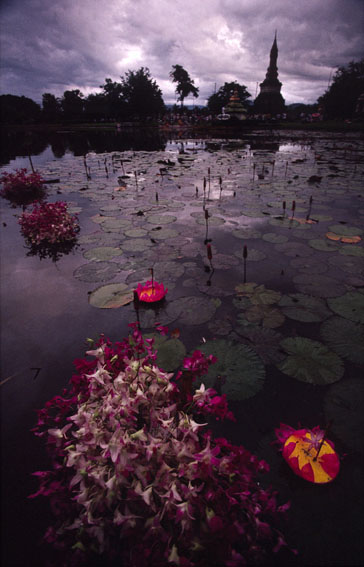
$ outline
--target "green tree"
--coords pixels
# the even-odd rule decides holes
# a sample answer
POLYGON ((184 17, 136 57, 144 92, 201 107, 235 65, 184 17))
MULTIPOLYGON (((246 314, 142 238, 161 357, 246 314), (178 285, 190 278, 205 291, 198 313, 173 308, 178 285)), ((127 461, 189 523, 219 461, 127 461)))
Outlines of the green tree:
POLYGON ((208 102, 207 105, 210 112, 215 113, 220 113, 224 107, 228 104, 230 98, 236 89, 240 99, 243 105, 251 95, 247 90, 246 86, 238 84, 237 82, 225 82, 223 86, 219 88, 219 90, 208 98, 208 102))
POLYGON ((70 91, 65 91, 61 100, 61 105, 65 119, 72 122, 79 121, 83 121, 84 102, 83 98, 84 96, 79 89, 75 89, 70 91))
POLYGON ((40 120, 41 110, 40 105, 28 97, 6 94, 0 96, 0 110, 1 108, 0 119, 1 123, 14 124, 28 124, 37 122, 40 120))
POLYGON ((103 94, 105 101, 105 112, 107 117, 112 118, 116 120, 121 118, 125 115, 126 111, 126 105, 123 96, 123 92, 122 84, 117 82, 113 82, 111 78, 105 78, 105 84, 100 86, 103 90, 103 94))
POLYGON ((165 112, 165 106, 162 97, 162 93, 155 80, 152 79, 148 68, 141 67, 138 71, 128 71, 121 79, 121 83, 122 87, 121 91, 127 109, 128 115, 134 118, 145 120, 148 117, 154 117, 165 112))
POLYGON ((318 104, 323 107, 325 117, 330 118, 348 119, 353 117, 358 98, 364 91, 364 58, 358 62, 351 62, 345 67, 338 67, 331 85, 328 89, 318 100, 318 104))
POLYGON ((44 122, 49 123, 57 122, 61 117, 61 104, 60 100, 50 93, 44 93, 42 96, 42 118, 44 122))
POLYGON ((199 93, 199 89, 194 85, 194 81, 190 77, 187 71, 180 65, 176 64, 177 65, 172 66, 172 72, 171 70, 170 75, 172 82, 177 83, 175 91, 178 96, 177 100, 181 102, 181 108, 183 105, 183 101, 190 93, 193 97, 197 98, 199 93))

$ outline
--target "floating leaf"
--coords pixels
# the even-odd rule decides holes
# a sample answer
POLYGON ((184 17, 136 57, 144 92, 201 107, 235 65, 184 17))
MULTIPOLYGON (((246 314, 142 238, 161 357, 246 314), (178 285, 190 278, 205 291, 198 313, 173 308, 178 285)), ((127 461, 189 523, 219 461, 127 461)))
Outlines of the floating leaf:
POLYGON ((92 306, 104 309, 117 308, 129 304, 133 299, 133 291, 130 290, 127 285, 120 283, 116 283, 114 284, 109 284, 99 287, 90 294, 89 298, 89 302, 92 306))
POLYGON ((364 364, 364 325, 338 316, 334 316, 322 324, 320 330, 321 337, 328 346, 335 352, 341 356, 357 364, 364 364))
POLYGON ((107 281, 113 279, 120 270, 119 264, 112 262, 108 262, 98 261, 89 263, 81 266, 75 270, 73 275, 78 279, 85 282, 98 282, 107 281))
POLYGON ((185 297, 179 298, 169 303, 166 310, 168 316, 173 316, 175 320, 178 318, 181 324, 197 325, 205 323, 211 319, 214 315, 217 307, 216 301, 212 299, 204 297, 191 296, 189 297, 185 297))
POLYGON ((213 335, 228 335, 232 329, 232 326, 230 322, 226 320, 222 319, 215 319, 209 323, 208 324, 208 328, 213 335))
POLYGON ((244 344, 219 339, 212 341, 208 341, 198 348, 206 355, 213 354, 217 359, 217 363, 211 365, 207 374, 200 379, 200 382, 204 383, 206 387, 214 387, 217 378, 219 386, 221 383, 221 392, 226 394, 227 398, 233 400, 241 400, 250 398, 257 394, 264 385, 265 375, 264 365, 253 349, 244 344))
POLYGON ((284 235, 279 234, 275 233, 266 233, 262 235, 263 240, 277 244, 279 244, 284 243, 288 241, 288 238, 284 235))
POLYGON ((282 308, 282 312, 288 317, 292 319, 304 322, 317 322, 322 321, 331 315, 330 311, 323 300, 313 296, 297 293, 296 294, 284 295, 281 299, 278 305, 282 308))
MULTIPOLYGON (((307 257, 309 258, 303 257, 305 258, 296 258, 290 261, 290 266, 302 273, 313 274, 318 274, 327 271, 327 265, 321 260, 323 259, 318 259, 314 257, 307 257)), ((332 258, 330 256, 329 260, 332 258)))
POLYGON ((341 255, 329 256, 328 263, 336 268, 340 268, 342 270, 351 274, 359 274, 364 273, 364 267, 361 262, 355 259, 341 255))
POLYGON ((342 246, 339 251, 340 254, 344 255, 360 257, 362 258, 364 255, 364 248, 362 247, 342 246))
POLYGON ((283 253, 288 256, 295 257, 307 257, 313 254, 313 251, 306 245, 302 243, 296 242, 285 242, 287 243, 277 244, 275 247, 276 250, 283 253))
POLYGON ((357 322, 364 323, 364 293, 357 291, 350 291, 340 297, 333 298, 328 300, 328 304, 331 310, 337 314, 343 317, 352 321, 357 322))
POLYGON ((341 224, 336 224, 338 225, 332 225, 329 227, 329 231, 330 231, 337 234, 341 237, 359 236, 363 234, 363 230, 362 229, 341 224))
POLYGON ((285 318, 280 310, 269 305, 253 305, 246 310, 243 315, 244 318, 251 323, 260 324, 264 327, 271 328, 276 328, 280 326, 284 323, 285 318))
POLYGON ((158 348, 156 363, 158 367, 167 372, 171 372, 177 369, 181 365, 184 358, 186 354, 186 349, 182 341, 176 338, 171 338, 171 339, 164 341, 158 348))
POLYGON ((335 434, 349 449, 363 455, 364 449, 363 437, 364 425, 364 414, 363 410, 364 404, 364 383, 362 379, 350 378, 331 386, 324 398, 324 408, 326 420, 332 422, 331 429, 335 434))
POLYGON ((129 237, 130 238, 139 238, 147 236, 148 232, 148 231, 142 228, 130 228, 124 232, 125 236, 129 237))
POLYGON ((104 246, 105 247, 99 247, 93 248, 84 252, 83 256, 87 259, 91 261, 106 261, 123 254, 123 252, 120 248, 104 246))
MULTIPOLYGON (((266 258, 266 254, 263 252, 259 250, 251 248, 248 248, 247 261, 260 261, 266 258)), ((244 249, 242 248, 235 252, 234 253, 235 256, 241 259, 244 259, 244 249)))
POLYGON ((243 338, 244 342, 250 345, 260 357, 266 365, 272 364, 276 364, 282 360, 285 356, 280 349, 280 342, 282 339, 282 335, 278 332, 270 328, 260 327, 254 325, 250 325, 245 327, 239 327, 238 335, 243 338))
POLYGON ((327 276, 319 274, 310 274, 306 273, 304 274, 299 274, 293 277, 293 281, 297 289, 301 292, 310 295, 326 298, 335 297, 341 294, 344 288, 344 284, 327 276))
POLYGON ((252 304, 259 305, 270 305, 278 302, 281 297, 281 293, 273 290, 266 289, 263 284, 257 285, 259 284, 252 282, 247 283, 239 284, 235 289, 239 297, 246 297, 250 300, 252 304))
POLYGON ((125 240, 122 244, 122 248, 124 251, 135 252, 142 252, 148 249, 152 244, 150 240, 142 238, 135 238, 137 239, 133 239, 125 240))
POLYGON ((338 381, 344 375, 344 366, 342 361, 337 354, 331 351, 324 345, 320 342, 303 337, 297 337, 283 339, 280 344, 287 354, 287 358, 279 364, 277 366, 282 372, 301 381, 313 384, 323 385, 332 383, 338 381))
POLYGON ((258 231, 249 227, 245 228, 243 228, 237 229, 232 231, 232 234, 237 238, 246 240, 251 239, 257 239, 261 237, 261 233, 258 231))
POLYGON ((313 239, 308 242, 311 247, 319 251, 332 252, 338 251, 339 247, 339 245, 340 244, 329 241, 320 239, 313 239))
POLYGON ((172 223, 176 221, 176 217, 174 216, 169 215, 153 214, 149 214, 146 219, 149 223, 157 225, 164 225, 172 223))

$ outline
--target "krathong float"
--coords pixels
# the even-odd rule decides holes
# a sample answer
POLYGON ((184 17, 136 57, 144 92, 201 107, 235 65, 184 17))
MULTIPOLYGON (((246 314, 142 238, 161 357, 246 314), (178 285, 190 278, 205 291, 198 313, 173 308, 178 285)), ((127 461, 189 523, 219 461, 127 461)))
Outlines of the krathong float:
POLYGON ((161 301, 165 296, 168 290, 167 288, 164 288, 164 284, 154 281, 153 272, 153 268, 151 270, 152 279, 147 281, 143 286, 140 282, 135 290, 139 301, 149 303, 161 301))
POLYGON ((330 440, 326 439, 326 431, 317 426, 312 429, 305 428, 296 430, 286 424, 281 424, 275 432, 281 446, 282 451, 282 455, 294 473, 306 480, 314 483, 321 484, 331 482, 337 476, 340 467, 339 458, 334 448, 334 444, 330 440))

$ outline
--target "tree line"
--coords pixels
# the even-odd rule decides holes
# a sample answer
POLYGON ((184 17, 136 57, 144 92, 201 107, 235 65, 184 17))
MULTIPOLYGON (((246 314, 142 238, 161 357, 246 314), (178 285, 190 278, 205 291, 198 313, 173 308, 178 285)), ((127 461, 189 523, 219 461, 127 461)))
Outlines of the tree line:
MULTIPOLYGON (((166 110, 161 90, 146 66, 134 71, 129 71, 117 82, 107 77, 104 84, 100 86, 101 92, 89 94, 86 98, 79 89, 67 90, 58 99, 53 93, 43 93, 41 106, 26 96, 0 95, 1 123, 53 123, 64 122, 68 123, 135 120, 144 121, 163 116, 166 110)), ((345 67, 338 68, 328 89, 318 100, 316 104, 322 108, 326 118, 351 119, 358 110, 358 98, 364 91, 364 59, 358 62, 351 62, 345 67)), ((236 82, 227 82, 207 99, 207 112, 218 115, 224 106, 226 106, 232 94, 236 89, 242 103, 247 103, 251 96, 246 87, 236 82)), ((187 71, 180 65, 176 64, 172 68, 170 75, 171 80, 176 86, 175 91, 182 110, 185 99, 189 96, 198 98, 199 90, 187 71)))

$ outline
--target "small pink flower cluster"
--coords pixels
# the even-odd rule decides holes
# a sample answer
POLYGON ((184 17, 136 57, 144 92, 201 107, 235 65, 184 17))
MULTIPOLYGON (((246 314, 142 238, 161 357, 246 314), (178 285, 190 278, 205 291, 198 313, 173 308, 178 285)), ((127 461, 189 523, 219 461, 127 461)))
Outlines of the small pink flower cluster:
POLYGON ((32 194, 43 189, 44 178, 39 173, 35 172, 27 174, 27 168, 23 168, 13 173, 5 173, 1 176, 0 181, 4 185, 0 193, 3 197, 10 199, 23 197, 27 198, 29 194, 32 194))
MULTIPOLYGON (((47 529, 46 540, 63 551, 62 565, 91 564, 94 560, 103 565, 120 564, 140 567, 178 565, 182 567, 232 567, 259 564, 268 553, 275 552, 286 542, 273 525, 277 514, 285 510, 288 505, 278 506, 273 492, 263 489, 257 481, 257 474, 267 470, 267 465, 242 447, 232 445, 225 439, 213 439, 211 433, 202 431, 206 425, 195 420, 193 410, 216 406, 225 414, 225 401, 210 389, 199 388, 193 395, 192 414, 186 407, 173 376, 160 370, 155 364, 156 355, 151 341, 146 342, 135 325, 132 334, 121 342, 114 344, 102 337, 94 349, 87 352, 93 360, 80 359, 76 362, 77 374, 72 378, 70 390, 54 398, 40 412, 35 434, 46 438, 53 465, 52 470, 36 472, 41 486, 35 496, 42 495, 49 498, 56 518, 55 525, 47 529)), ((197 355, 193 355, 190 367, 202 371, 202 353, 196 366, 197 355)))
POLYGON ((54 203, 35 203, 31 212, 23 212, 19 219, 19 223, 23 234, 31 244, 38 245, 46 242, 49 244, 61 243, 74 240, 79 229, 77 215, 71 215, 67 210, 67 204, 63 202, 59 201, 54 203))
POLYGON ((199 350, 195 350, 191 357, 186 358, 183 363, 183 368, 193 373, 195 377, 200 376, 207 373, 209 365, 214 363, 218 360, 212 355, 205 357, 199 350))
POLYGON ((196 389, 193 399, 197 412, 209 415, 213 415, 217 420, 229 419, 233 421, 236 421, 234 414, 230 411, 229 412, 226 395, 219 396, 216 391, 212 388, 205 389, 204 383, 200 387, 197 391, 196 389))

